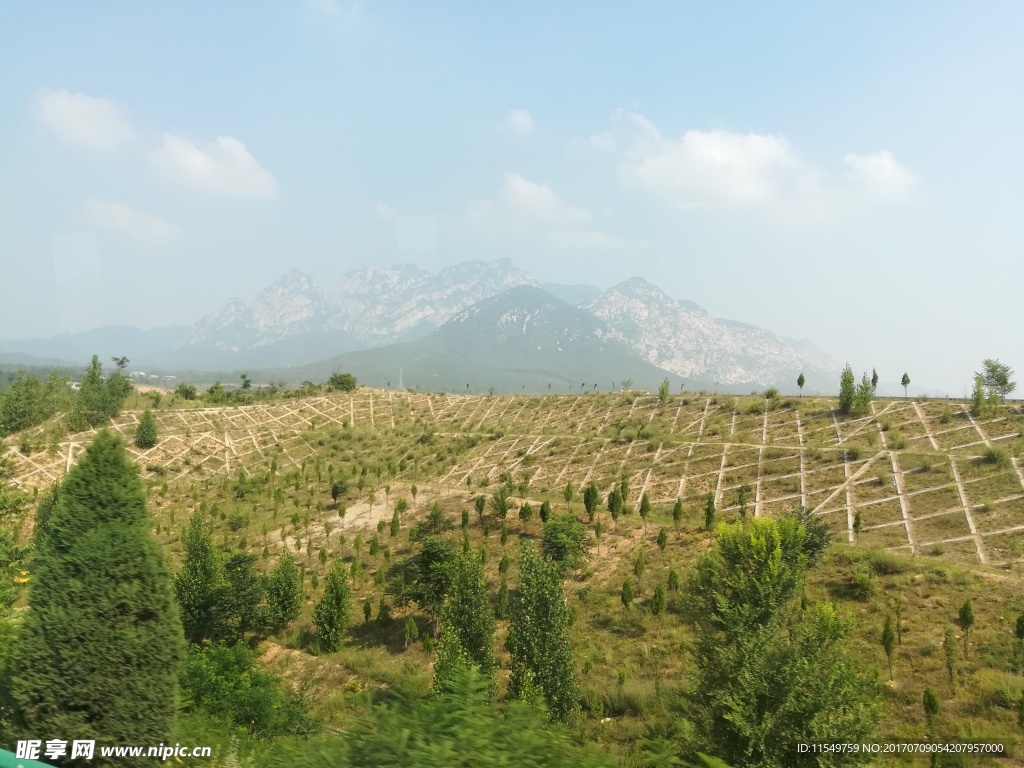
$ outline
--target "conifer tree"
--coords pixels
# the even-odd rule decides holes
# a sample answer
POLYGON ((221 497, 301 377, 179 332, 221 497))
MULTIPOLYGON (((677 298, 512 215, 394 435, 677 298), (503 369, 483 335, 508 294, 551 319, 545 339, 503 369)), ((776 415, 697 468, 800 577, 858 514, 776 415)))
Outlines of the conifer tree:
POLYGON ((924 692, 922 699, 922 704, 929 730, 930 736, 934 738, 935 719, 937 718, 940 708, 938 696, 932 687, 928 687, 924 692))
POLYGON ((539 515, 542 523, 546 524, 548 521, 552 512, 549 500, 548 502, 546 499, 541 505, 539 515))
POLYGON ((892 678, 893 660, 897 642, 895 625, 892 614, 888 614, 886 618, 881 637, 881 642, 887 658, 890 681, 892 678))
POLYGON ((856 387, 854 375, 851 367, 848 363, 843 370, 841 376, 839 398, 839 409, 841 413, 848 414, 852 412, 856 393, 856 387))
POLYGON ((218 612, 224 587, 222 562, 218 553, 215 549, 210 528, 204 519, 202 511, 196 511, 191 517, 182 537, 184 555, 182 567, 174 578, 173 585, 180 611, 182 625, 185 638, 193 643, 199 643, 215 634, 218 621, 218 612))
POLYGON ((706 499, 705 512, 705 530, 709 532, 714 529, 716 511, 715 498, 714 492, 708 492, 706 499))
POLYGON ((609 494, 607 501, 607 506, 609 510, 609 513, 613 520, 613 522, 617 522, 622 510, 622 497, 618 488, 614 488, 609 494))
POLYGON ((672 514, 673 523, 677 534, 678 534, 683 512, 683 508, 681 499, 677 498, 673 507, 672 514))
POLYGON ((798 387, 800 390, 800 395, 802 398, 802 389, 806 382, 804 374, 801 372, 798 377, 797 381, 798 387))
POLYGON ((321 649, 327 652, 334 652, 340 647, 343 633, 348 625, 350 592, 343 561, 337 560, 326 576, 324 594, 314 608, 313 619, 321 649))
POLYGON ((678 573, 675 569, 670 569, 668 574, 667 583, 668 590, 672 592, 678 592, 680 585, 680 579, 678 573))
POLYGON ((646 531, 647 522, 651 509, 651 505, 647 494, 645 492, 642 494, 639 511, 644 524, 644 530, 646 531))
POLYGON ((151 537, 145 492, 136 466, 129 460, 121 437, 103 430, 93 440, 81 461, 67 474, 43 527, 37 531, 35 564, 27 611, 13 653, 11 690, 27 733, 98 740, 115 744, 156 744, 169 738, 175 712, 178 675, 186 649, 169 571, 159 546, 151 537))
POLYGON ((964 658, 967 659, 969 652, 969 638, 970 632, 975 622, 975 618, 971 601, 968 598, 960 608, 958 614, 958 620, 960 625, 964 632, 964 658))
POLYGON ((584 506, 588 516, 588 519, 592 522, 598 505, 600 500, 600 494, 595 483, 593 481, 584 489, 583 498, 584 506))
POLYGON ((530 541, 524 541, 522 546, 520 595, 513 608, 507 643, 512 658, 509 697, 529 699, 542 694, 554 721, 564 721, 579 708, 579 690, 568 637, 569 611, 563 595, 561 574, 557 565, 539 554, 530 541))
POLYGON ((486 506, 487 500, 484 495, 477 495, 474 500, 474 506, 481 524, 483 523, 483 514, 486 506))
POLYGON ((533 515, 533 510, 529 502, 525 502, 520 506, 518 515, 523 527, 523 531, 525 532, 530 521, 533 515))
POLYGON ((651 600, 651 610, 654 616, 658 617, 665 611, 666 605, 666 600, 665 587, 661 584, 657 584, 654 594, 651 600))
POLYGON ((143 449, 150 448, 156 445, 158 437, 157 426, 151 411, 148 408, 141 417, 135 433, 134 439, 135 443, 138 447, 143 449))

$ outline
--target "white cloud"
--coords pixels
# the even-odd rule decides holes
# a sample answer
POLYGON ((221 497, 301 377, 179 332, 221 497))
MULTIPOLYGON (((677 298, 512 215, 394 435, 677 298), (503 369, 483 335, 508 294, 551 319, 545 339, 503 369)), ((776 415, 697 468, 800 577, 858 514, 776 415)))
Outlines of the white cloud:
POLYGON ((525 135, 530 133, 536 128, 536 122, 531 114, 528 110, 516 109, 512 109, 502 124, 505 128, 513 133, 520 135, 525 135))
POLYGON ((222 136, 206 147, 201 147, 182 137, 164 134, 161 145, 151 157, 153 165, 164 178, 179 184, 230 197, 247 198, 273 198, 276 192, 276 183, 272 175, 261 166, 248 151, 243 143, 232 137, 222 136))
POLYGON ((724 130, 689 130, 676 140, 665 139, 651 122, 640 115, 620 115, 616 117, 626 117, 637 130, 622 167, 622 179, 627 187, 646 189, 665 198, 681 210, 697 209, 754 211, 779 219, 799 220, 840 215, 872 205, 900 202, 908 197, 916 182, 916 175, 884 151, 868 155, 847 154, 844 160, 848 170, 845 178, 832 178, 804 158, 784 137, 753 133, 737 133, 724 130))
POLYGON ((401 216, 398 210, 382 202, 377 202, 375 205, 375 211, 380 218, 389 221, 395 221, 401 216))
POLYGON ((43 89, 37 93, 34 103, 35 112, 40 119, 63 140, 77 147, 93 151, 109 151, 131 139, 134 134, 125 108, 110 100, 62 90, 54 91, 43 89))
POLYGON ((590 227, 593 217, 587 210, 571 205, 558 196, 549 185, 528 180, 518 173, 506 173, 494 199, 472 203, 469 208, 470 219, 479 227, 493 232, 538 232, 544 234, 549 245, 559 249, 578 250, 615 250, 639 246, 590 227))
POLYGON ((180 230, 169 222, 156 216, 139 211, 121 203, 92 200, 85 205, 84 217, 87 224, 95 229, 136 240, 147 242, 158 242, 175 238, 180 234, 180 230))
POLYGON ((897 162, 889 151, 880 151, 869 155, 847 154, 844 158, 844 162, 848 166, 850 179, 870 197, 888 202, 899 202, 908 198, 917 184, 917 174, 907 167, 897 162))
POLYGON ((569 205, 556 194, 549 185, 530 181, 515 173, 506 173, 499 194, 499 199, 503 208, 514 216, 527 220, 546 223, 581 224, 590 220, 590 215, 587 211, 569 205))
POLYGON ((577 137, 571 140, 570 147, 577 150, 584 150, 602 153, 613 153, 616 149, 616 144, 614 139, 609 132, 606 132, 585 137, 577 137))

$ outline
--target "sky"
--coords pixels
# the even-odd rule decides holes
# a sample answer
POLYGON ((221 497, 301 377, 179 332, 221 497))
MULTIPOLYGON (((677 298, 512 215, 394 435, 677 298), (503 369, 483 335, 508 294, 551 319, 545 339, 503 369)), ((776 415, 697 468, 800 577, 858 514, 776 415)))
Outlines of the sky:
POLYGON ((433 270, 470 259, 508 258, 543 281, 609 286, 637 274, 719 316, 755 324, 792 338, 808 338, 837 360, 895 383, 906 370, 914 381, 959 393, 986 357, 997 357, 1024 373, 1024 45, 1024 4, 1017 2, 700 3, 694 2, 355 2, 312 0, 234 3, 42 2, 0 4, 0 339, 26 338, 120 323, 145 327, 191 323, 235 296, 248 299, 287 270, 296 267, 330 285, 356 266, 408 262, 433 270))

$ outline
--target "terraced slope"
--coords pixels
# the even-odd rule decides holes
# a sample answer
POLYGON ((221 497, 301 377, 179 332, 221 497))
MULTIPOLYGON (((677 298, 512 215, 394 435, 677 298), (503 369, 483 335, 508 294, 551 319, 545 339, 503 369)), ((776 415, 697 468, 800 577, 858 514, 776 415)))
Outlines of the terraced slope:
MULTIPOLYGON (((941 402, 875 401, 872 414, 855 420, 840 417, 833 401, 809 398, 767 401, 759 397, 672 397, 664 404, 650 394, 496 397, 425 394, 362 389, 355 393, 285 400, 240 407, 157 410, 160 440, 151 450, 131 449, 148 477, 169 483, 266 470, 274 457, 282 473, 316 457, 323 429, 378 433, 377 442, 397 458, 422 433, 439 446, 436 457, 391 470, 395 481, 426 480, 444 488, 488 485, 511 476, 524 498, 559 499, 567 482, 579 489, 593 481, 604 494, 626 476, 633 507, 646 492, 654 506, 670 506, 678 496, 691 511, 703 507, 710 492, 722 519, 739 514, 739 488, 749 488, 747 507, 753 515, 771 515, 792 507, 806 507, 823 516, 851 543, 993 565, 1019 559, 1024 548, 1024 468, 1022 461, 1024 418, 1017 407, 1005 406, 985 418, 973 419, 962 404, 941 402), (455 436, 478 435, 476 440, 449 440, 455 436)), ((8 477, 26 488, 44 488, 59 478, 80 455, 94 432, 79 433, 48 444, 45 424, 9 440, 2 450, 8 477), (40 447, 23 453, 22 443, 40 447)), ((141 413, 127 411, 109 425, 130 439, 141 413)))

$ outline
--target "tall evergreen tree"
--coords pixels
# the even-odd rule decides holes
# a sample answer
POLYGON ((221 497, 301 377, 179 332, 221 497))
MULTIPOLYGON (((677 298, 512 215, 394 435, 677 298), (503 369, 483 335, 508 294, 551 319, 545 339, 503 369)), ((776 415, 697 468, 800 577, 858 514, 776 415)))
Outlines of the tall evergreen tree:
POLYGON ((647 521, 651 510, 651 506, 648 495, 644 492, 641 498, 639 510, 644 526, 644 530, 646 530, 647 521))
POLYGON ((150 410, 148 408, 141 417, 134 436, 134 441, 137 446, 144 449, 155 446, 158 438, 158 434, 156 422, 150 410))
MULTIPOLYGON (((67 475, 43 529, 36 538, 37 551, 27 613, 14 650, 12 692, 27 733, 73 739, 93 739, 105 744, 156 744, 169 738, 175 711, 178 674, 184 658, 185 645, 170 576, 163 554, 151 536, 145 492, 136 467, 128 458, 122 438, 104 430, 97 435, 78 464, 67 475)), ((117 765, 132 764, 121 757, 117 765)))
POLYGON ((715 496, 714 492, 709 491, 706 496, 704 529, 709 532, 714 529, 715 519, 716 513, 715 496))
POLYGON ((590 521, 593 521, 596 510, 600 502, 600 494, 596 484, 592 481, 585 489, 583 495, 584 506, 590 521))
POLYGON ((549 500, 542 501, 539 511, 539 516, 542 524, 546 524, 548 521, 552 513, 552 509, 549 500))
POLYGON ((797 381, 798 387, 800 391, 800 395, 802 398, 802 390, 805 384, 806 380, 804 374, 801 372, 798 377, 797 381))
POLYGON ((579 690, 568 637, 569 611, 563 594, 560 569, 555 563, 541 556, 529 541, 524 540, 522 546, 520 594, 513 608, 506 646, 512 657, 512 668, 508 691, 512 698, 531 698, 542 695, 554 720, 563 721, 579 708, 579 690))
POLYGON ((888 614, 885 621, 881 637, 881 642, 887 658, 890 680, 892 679, 893 667, 893 660, 897 643, 895 624, 892 614, 888 614))
POLYGON ((326 576, 324 594, 314 608, 313 619, 321 649, 327 652, 334 652, 340 647, 343 634, 348 624, 349 614, 350 591, 343 561, 337 560, 326 576))
POLYGON ((974 624, 975 620, 972 604, 970 598, 961 605, 958 614, 958 622, 964 633, 964 659, 967 660, 969 653, 969 636, 974 624))
POLYGON ((901 384, 905 390, 905 397, 908 397, 908 391, 907 389, 910 382, 911 381, 909 376, 905 371, 901 380, 901 384))
POLYGON ((839 409, 842 414, 849 414, 853 411, 856 392, 856 385, 854 375, 851 367, 848 363, 842 371, 840 382, 839 403, 839 409))
POLYGON ((197 511, 191 517, 182 537, 184 554, 182 567, 173 579, 174 588, 181 613, 181 622, 185 636, 191 643, 199 643, 215 634, 224 585, 223 576, 223 565, 219 554, 214 547, 211 530, 204 519, 202 511, 197 511))
POLYGON ((457 670, 473 665, 484 677, 492 680, 496 666, 493 649, 495 618, 490 606, 489 597, 482 564, 478 556, 463 553, 456 556, 449 566, 451 573, 450 591, 443 604, 440 619, 440 632, 435 665, 433 688, 437 693, 450 692, 457 670))

